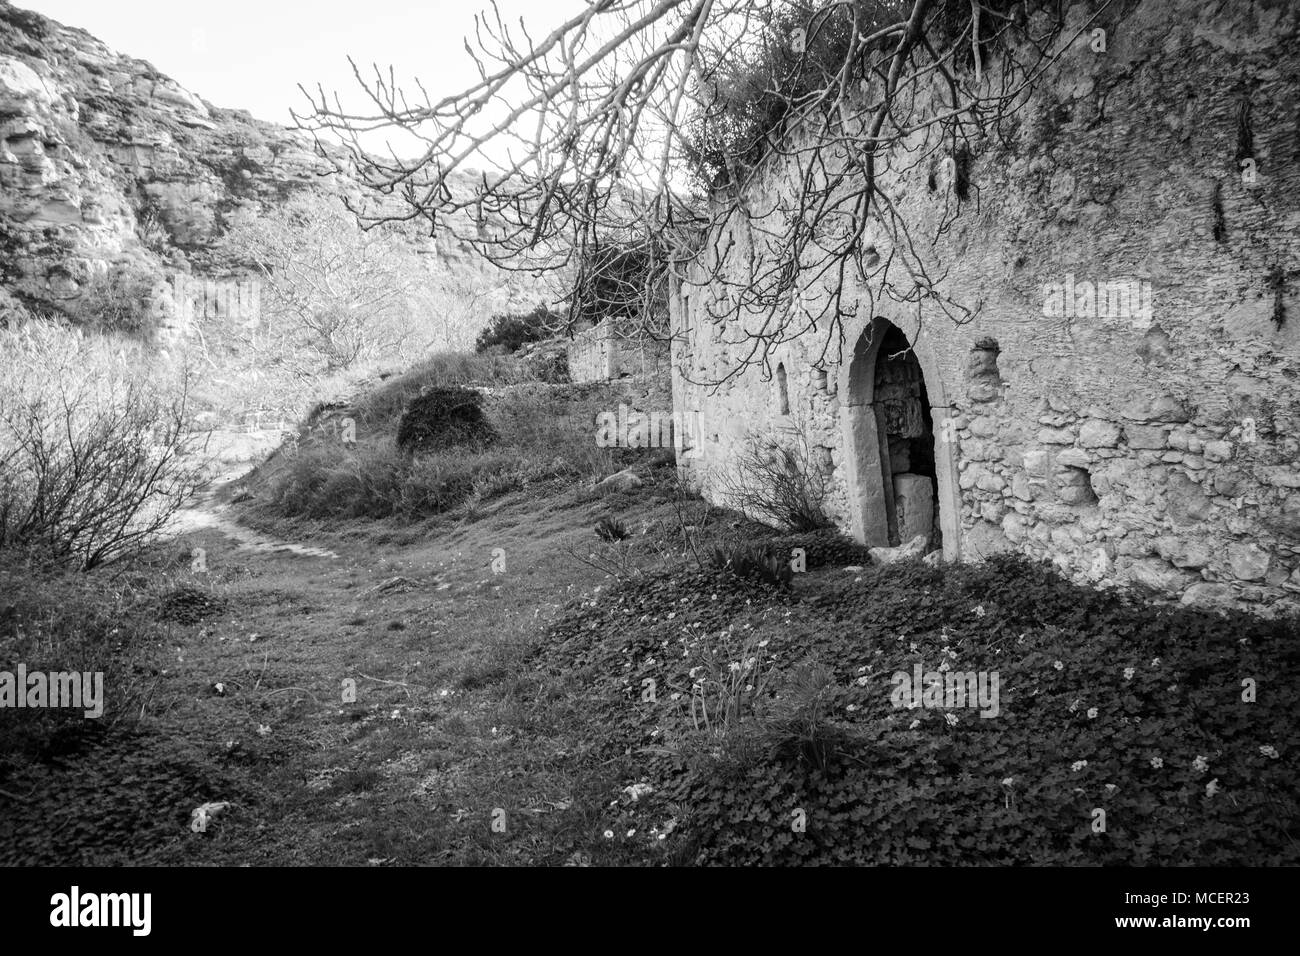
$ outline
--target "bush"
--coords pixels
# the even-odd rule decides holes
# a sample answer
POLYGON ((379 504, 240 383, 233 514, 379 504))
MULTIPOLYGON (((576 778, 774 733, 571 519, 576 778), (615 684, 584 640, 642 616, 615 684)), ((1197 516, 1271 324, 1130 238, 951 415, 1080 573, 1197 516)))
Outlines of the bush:
POLYGON ((618 519, 608 517, 604 517, 597 522, 594 529, 596 536, 607 542, 621 541, 628 537, 629 533, 624 523, 618 519))
POLYGON ((570 382, 567 345, 562 339, 549 339, 536 343, 525 344, 517 353, 522 368, 526 370, 530 378, 543 383, 558 384, 570 382))
POLYGON ((709 566, 717 570, 728 572, 738 577, 751 579, 776 587, 788 587, 794 575, 788 556, 769 544, 758 545, 746 544, 720 544, 712 547, 707 553, 709 566))
POLYGON ((160 314, 154 307, 154 278, 143 273, 124 270, 114 270, 107 273, 96 272, 82 285, 80 297, 66 309, 72 319, 80 325, 96 332, 125 334, 148 340, 158 330, 160 314))
POLYGON ((480 355, 460 352, 440 352, 431 355, 408 371, 371 390, 356 404, 357 419, 369 423, 381 423, 398 417, 414 398, 433 387, 467 386, 471 385, 492 386, 515 384, 531 381, 535 378, 515 357, 489 353, 480 355))
POLYGON ((723 477, 723 493, 732 507, 751 517, 774 526, 800 532, 829 527, 831 523, 824 510, 827 493, 827 479, 810 459, 807 438, 800 434, 794 444, 772 447, 753 437, 737 457, 735 472, 723 477))
POLYGON ((33 324, 0 333, 0 350, 10 367, 0 388, 0 548, 32 549, 85 570, 141 548, 166 528, 175 512, 191 497, 201 480, 201 465, 192 459, 187 443, 184 387, 175 398, 161 393, 140 372, 128 370, 104 338, 33 324))
POLYGON ((430 389, 412 401, 400 420, 396 438, 398 447, 405 451, 424 451, 464 444, 487 445, 497 440, 496 431, 484 415, 482 407, 483 395, 470 389, 457 387, 436 387, 430 389))
POLYGON ((530 313, 494 315, 490 325, 481 332, 476 341, 475 350, 481 353, 493 347, 499 347, 506 352, 515 353, 524 343, 540 341, 550 336, 561 327, 563 320, 561 316, 554 314, 545 306, 539 306, 530 313))

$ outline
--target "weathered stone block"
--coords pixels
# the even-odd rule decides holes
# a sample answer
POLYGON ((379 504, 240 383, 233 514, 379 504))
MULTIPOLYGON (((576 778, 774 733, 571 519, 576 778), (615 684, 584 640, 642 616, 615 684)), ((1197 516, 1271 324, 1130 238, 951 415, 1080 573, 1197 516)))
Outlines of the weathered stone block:
POLYGON ((1175 472, 1170 476, 1166 491, 1166 510, 1176 526, 1186 526, 1203 520, 1212 510, 1209 498, 1204 493, 1200 485, 1181 472, 1175 472))
POLYGON ((1133 449, 1163 449, 1166 444, 1166 430, 1158 426, 1132 425, 1125 425, 1124 433, 1127 444, 1133 449))
POLYGON ((904 560, 921 557, 924 552, 929 534, 914 537, 905 544, 897 547, 877 547, 869 549, 869 554, 874 563, 885 565, 904 560))
POLYGON ((1075 440, 1073 433, 1069 428, 1043 428, 1037 432, 1035 439, 1039 444, 1060 445, 1072 445, 1075 440))
POLYGON ((1040 448, 1027 451, 1023 457, 1023 469, 1030 475, 1044 477, 1048 474, 1049 460, 1049 451, 1040 448))
POLYGON ((1120 436, 1120 426, 1107 421, 1089 420, 1081 426, 1079 434, 1079 444, 1083 447, 1113 447, 1118 444, 1120 436))
POLYGON ((928 539, 934 523, 934 487, 932 479, 921 475, 905 473, 893 475, 893 482, 899 539, 907 542, 920 535, 928 539))
POLYGON ((1158 422, 1183 423, 1192 420, 1192 412, 1188 407, 1170 396, 1161 396, 1157 397, 1139 397, 1126 404, 1122 411, 1123 417, 1139 422, 1158 422))
POLYGON ((1230 460, 1232 457, 1232 447, 1231 443, 1224 441, 1211 441, 1205 443, 1203 447, 1203 455, 1206 461, 1211 462, 1221 462, 1230 460))
POLYGON ((1234 600, 1234 593, 1231 587, 1225 584, 1208 582, 1201 582, 1193 584, 1185 590, 1179 602, 1185 605, 1207 607, 1226 607, 1231 606, 1234 600))
POLYGON ((1300 471, 1291 465, 1260 468, 1261 477, 1264 482, 1274 486, 1290 488, 1300 488, 1300 471))
POLYGON ((1233 574, 1238 580, 1249 581, 1261 580, 1266 576, 1270 563, 1270 555, 1255 544, 1234 543, 1228 546, 1229 565, 1233 574))
POLYGON ((1055 462, 1058 467, 1089 468, 1093 463, 1088 454, 1077 448, 1065 448, 1056 456, 1055 462))
POLYGON ((1191 578, 1188 574, 1172 567, 1160 558, 1147 558, 1133 563, 1128 570, 1129 579, 1160 591, 1172 592, 1181 591, 1191 578))

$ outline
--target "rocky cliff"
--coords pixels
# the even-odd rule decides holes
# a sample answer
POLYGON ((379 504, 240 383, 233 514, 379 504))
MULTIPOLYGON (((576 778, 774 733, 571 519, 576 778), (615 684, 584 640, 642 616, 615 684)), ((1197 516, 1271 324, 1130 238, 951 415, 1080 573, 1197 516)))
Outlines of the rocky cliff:
MULTIPOLYGON (((212 249, 234 214, 244 209, 268 210, 303 188, 343 194, 356 186, 346 178, 330 173, 306 134, 256 119, 245 111, 217 108, 142 60, 118 53, 83 30, 68 27, 0 0, 0 314, 7 301, 64 310, 76 303, 95 274, 132 275, 154 282, 176 272, 220 278, 239 271, 212 249)), ((425 246, 434 270, 461 284, 472 281, 490 295, 497 309, 529 309, 555 292, 529 275, 498 271, 466 246, 444 242, 425 246)))

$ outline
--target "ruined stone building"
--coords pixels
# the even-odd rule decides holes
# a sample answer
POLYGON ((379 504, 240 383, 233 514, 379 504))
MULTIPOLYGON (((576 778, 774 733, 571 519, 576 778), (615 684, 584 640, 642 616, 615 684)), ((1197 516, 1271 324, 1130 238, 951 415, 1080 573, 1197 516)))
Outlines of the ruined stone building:
MULTIPOLYGON (((1084 30, 1003 136, 988 136, 959 164, 944 157, 891 164, 886 190, 923 238, 945 295, 972 308, 969 322, 849 288, 861 308, 843 316, 844 334, 822 358, 826 335, 810 332, 778 344, 766 366, 735 371, 745 350, 740 329, 711 320, 702 267, 672 289, 674 407, 695 433, 679 467, 706 497, 722 502, 744 448, 805 442, 807 461, 827 483, 829 516, 861 542, 900 546, 919 534, 947 560, 972 560, 1008 548, 1053 562, 1078 580, 1144 584, 1186 602, 1281 608, 1300 595, 1300 311, 1296 293, 1300 256, 1300 12, 1289 3, 1146 2, 1126 7, 1097 51, 1084 30)), ((775 156, 746 187, 752 207, 797 188, 787 159, 775 156)), ((739 228, 730 248, 736 276, 745 274, 746 237, 739 228)), ((1069 11, 1072 26, 1087 18, 1082 5, 1069 11)))

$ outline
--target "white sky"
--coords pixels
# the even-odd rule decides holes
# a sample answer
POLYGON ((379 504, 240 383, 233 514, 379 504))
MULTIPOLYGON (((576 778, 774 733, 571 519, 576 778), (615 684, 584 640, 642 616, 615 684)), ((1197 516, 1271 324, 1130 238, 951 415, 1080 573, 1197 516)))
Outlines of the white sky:
MULTIPOLYGON (((343 93, 344 105, 359 105, 352 95, 357 88, 346 59, 349 54, 366 70, 371 62, 394 67, 400 81, 417 75, 435 97, 466 88, 479 78, 462 40, 472 35, 474 13, 490 8, 489 0, 227 0, 215 4, 192 0, 17 0, 16 5, 42 14, 64 24, 84 29, 121 53, 144 59, 217 107, 246 109, 259 118, 291 126, 290 107, 305 113, 307 104, 296 84, 343 93)), ((503 19, 516 24, 521 14, 535 38, 587 6, 584 0, 498 0, 503 19)))

